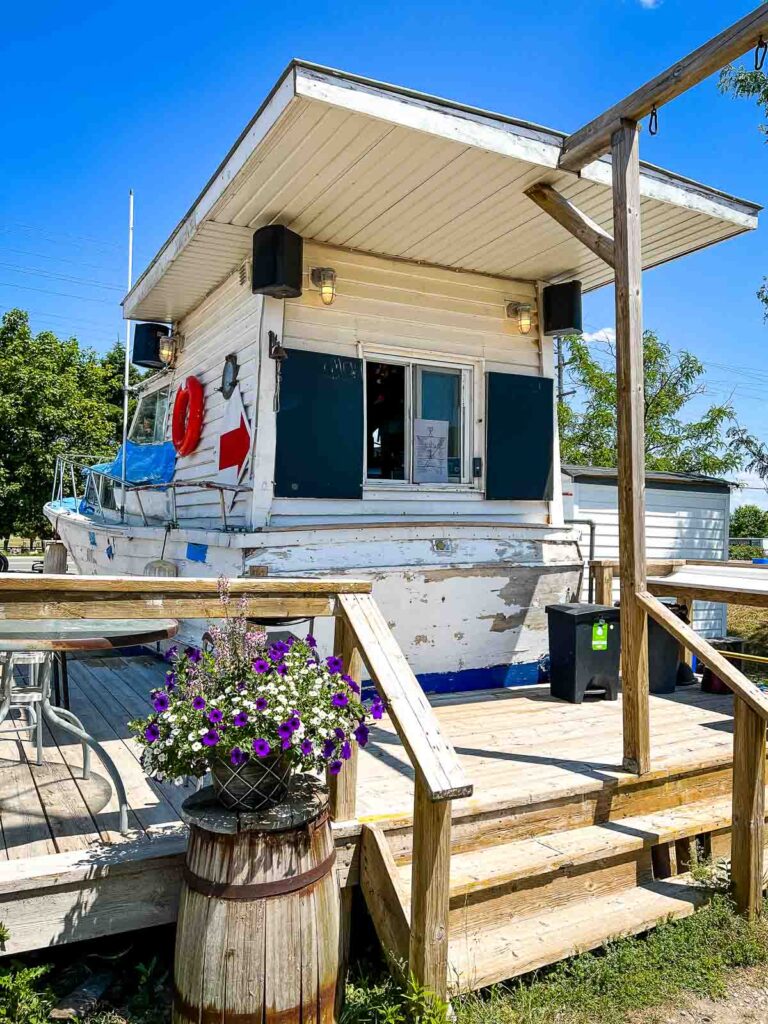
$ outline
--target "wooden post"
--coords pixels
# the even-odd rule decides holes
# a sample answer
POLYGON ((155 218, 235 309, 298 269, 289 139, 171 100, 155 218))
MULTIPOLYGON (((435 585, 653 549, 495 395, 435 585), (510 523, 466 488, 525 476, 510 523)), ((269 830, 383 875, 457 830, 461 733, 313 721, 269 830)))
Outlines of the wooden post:
POLYGON ((739 911, 752 919, 761 912, 762 897, 765 767, 766 755, 766 722, 738 696, 734 695, 734 736, 731 870, 734 898, 739 911))
MULTIPOLYGON (((679 600, 679 603, 685 606, 688 622, 693 627, 694 601, 692 597, 684 597, 679 600)), ((691 651, 683 644, 681 644, 680 651, 680 660, 689 666, 693 665, 693 656, 691 651)))
MULTIPOLYGON (((335 821, 353 819, 356 813, 356 794, 358 746, 352 743, 352 756, 346 761, 340 774, 336 776, 326 775, 330 793, 330 817, 335 821)), ((355 635, 343 614, 339 614, 335 621, 334 653, 342 657, 346 673, 360 684, 362 672, 362 662, 355 635)))
POLYGON ((594 603, 610 606, 614 603, 612 595, 614 571, 612 565, 598 562, 592 570, 593 574, 595 587, 594 592, 594 603))
POLYGON ((641 775, 650 771, 650 739, 649 734, 647 616, 636 595, 646 589, 645 510, 644 392, 641 279, 641 249, 638 124, 623 119, 620 127, 612 136, 612 147, 617 371, 618 476, 620 573, 621 589, 621 664, 623 695, 624 767, 641 775))
POLYGON ((451 816, 451 800, 432 802, 417 768, 414 801, 413 846, 411 903, 411 928, 409 952, 409 968, 416 981, 444 1000, 447 994, 449 889, 451 816))

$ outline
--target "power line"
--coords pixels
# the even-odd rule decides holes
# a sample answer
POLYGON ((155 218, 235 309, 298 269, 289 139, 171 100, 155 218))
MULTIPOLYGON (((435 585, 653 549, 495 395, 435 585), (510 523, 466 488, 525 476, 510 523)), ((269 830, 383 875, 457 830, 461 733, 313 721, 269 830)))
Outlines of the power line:
POLYGON ((74 266, 103 271, 105 267, 104 263, 97 264, 68 258, 64 256, 41 253, 9 246, 0 245, 0 251, 10 252, 19 255, 29 256, 36 258, 70 264, 74 266))
POLYGON ((8 269, 13 272, 37 275, 50 279, 62 280, 66 282, 82 284, 98 288, 123 292, 123 289, 119 286, 99 282, 93 279, 89 279, 68 275, 62 275, 32 267, 22 267, 18 265, 0 262, 0 268, 8 269))
MULTIPOLYGON (((64 314, 58 314, 46 311, 34 310, 27 308, 23 310, 31 317, 62 320, 70 323, 92 327, 100 328, 104 327, 103 322, 83 319, 79 317, 75 320, 71 317, 64 314)), ((10 306, 0 306, 0 312, 9 312, 20 307, 10 306)), ((113 329, 115 325, 111 325, 108 329, 113 329)))
POLYGON ((104 299, 87 296, 76 295, 69 293, 64 293, 22 285, 14 282, 0 282, 0 287, 6 287, 33 291, 46 294, 75 299, 82 301, 96 302, 114 307, 120 304, 104 299))

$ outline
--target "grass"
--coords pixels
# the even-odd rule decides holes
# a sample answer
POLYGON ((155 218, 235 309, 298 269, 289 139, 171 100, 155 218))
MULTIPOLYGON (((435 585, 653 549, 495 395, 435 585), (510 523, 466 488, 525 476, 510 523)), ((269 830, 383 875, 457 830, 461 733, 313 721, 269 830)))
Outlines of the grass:
MULTIPOLYGON (((768 966, 768 903, 763 921, 751 925, 736 914, 726 892, 714 891, 710 903, 686 920, 665 923, 646 935, 618 940, 593 953, 585 953, 536 974, 454 1000, 451 1015, 456 1024, 620 1024, 637 1019, 637 1014, 665 1007, 687 995, 715 998, 724 996, 727 982, 736 969, 768 966)), ((170 1019, 170 973, 173 949, 172 934, 167 930, 142 933, 117 949, 117 942, 94 944, 94 953, 61 946, 51 967, 36 955, 0 967, 0 1024, 44 1024, 55 1001, 93 973, 111 967, 115 979, 102 1002, 82 1024, 166 1024, 170 1019)), ((339 1024, 447 1024, 450 1017, 445 1006, 414 984, 401 984, 370 956, 353 967, 348 983, 346 1003, 339 1024)), ((723 888, 724 873, 699 869, 699 878, 723 888)))

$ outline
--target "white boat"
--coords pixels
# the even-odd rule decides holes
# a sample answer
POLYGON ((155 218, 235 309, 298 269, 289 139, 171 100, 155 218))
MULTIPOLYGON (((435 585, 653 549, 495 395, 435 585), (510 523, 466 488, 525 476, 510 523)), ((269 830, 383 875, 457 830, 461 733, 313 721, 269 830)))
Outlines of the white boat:
MULTIPOLYGON (((543 180, 611 230, 611 165, 602 158, 575 174, 556 169, 564 135, 550 129, 301 62, 292 63, 161 250, 125 298, 123 310, 162 369, 143 383, 131 430, 125 488, 119 459, 90 471, 79 460, 60 459, 52 501, 45 507, 79 572, 140 574, 171 569, 182 575, 309 575, 333 572, 367 577, 409 661, 429 691, 536 682, 547 644, 545 606, 578 594, 583 554, 564 519, 553 391, 553 335, 579 326, 578 288, 567 288, 565 321, 550 286, 580 282, 586 291, 611 282, 612 270, 532 203, 525 190, 543 180)), ((643 265, 651 267, 757 226, 757 206, 654 167, 642 166, 643 265)))

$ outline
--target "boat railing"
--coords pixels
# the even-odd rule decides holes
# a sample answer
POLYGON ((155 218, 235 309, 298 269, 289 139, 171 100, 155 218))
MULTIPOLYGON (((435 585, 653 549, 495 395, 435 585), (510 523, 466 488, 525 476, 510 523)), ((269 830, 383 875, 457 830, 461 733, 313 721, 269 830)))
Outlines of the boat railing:
MULTIPOLYGON (((472 787, 451 743, 442 732, 440 723, 372 594, 370 581, 348 578, 279 578, 231 578, 226 585, 231 598, 242 601, 243 614, 254 619, 333 617, 335 621, 334 651, 343 657, 348 674, 360 683, 364 667, 386 708, 390 720, 414 769, 415 785, 412 826, 413 854, 410 907, 397 906, 410 971, 419 983, 442 996, 446 994, 452 800, 472 795, 472 787)), ((205 578, 89 576, 0 574, 0 619, 45 619, 54 607, 58 618, 150 618, 217 619, 227 614, 219 598, 219 581, 205 578)), ((357 746, 340 775, 328 775, 331 817, 338 822, 356 819, 357 746)), ((397 869, 392 858, 377 861, 375 842, 360 866, 363 887, 367 876, 375 882, 378 891, 396 892, 397 869)))
POLYGON ((59 455, 56 461, 51 502, 73 498, 75 511, 88 511, 106 522, 111 521, 107 513, 113 513, 116 520, 125 520, 125 511, 119 509, 114 497, 115 487, 124 488, 125 492, 135 497, 139 515, 143 526, 160 525, 181 526, 177 498, 178 491, 215 491, 218 495, 222 523, 225 531, 232 528, 227 507, 227 495, 249 492, 251 488, 244 485, 227 484, 202 480, 173 481, 162 483, 124 483, 121 478, 94 468, 100 462, 105 461, 103 457, 59 455), (168 493, 169 497, 169 516, 157 516, 148 512, 141 496, 152 492, 168 493))

